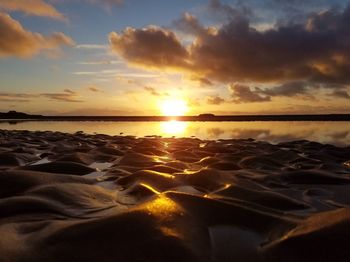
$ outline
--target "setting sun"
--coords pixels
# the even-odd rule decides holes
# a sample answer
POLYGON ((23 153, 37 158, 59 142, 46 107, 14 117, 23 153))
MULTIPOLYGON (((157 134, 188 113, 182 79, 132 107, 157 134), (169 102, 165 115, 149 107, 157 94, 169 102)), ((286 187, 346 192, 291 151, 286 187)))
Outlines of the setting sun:
POLYGON ((162 102, 160 108, 163 115, 168 116, 180 116, 185 115, 188 111, 189 109, 187 103, 183 100, 177 99, 179 100, 174 99, 172 100, 166 100, 162 102))

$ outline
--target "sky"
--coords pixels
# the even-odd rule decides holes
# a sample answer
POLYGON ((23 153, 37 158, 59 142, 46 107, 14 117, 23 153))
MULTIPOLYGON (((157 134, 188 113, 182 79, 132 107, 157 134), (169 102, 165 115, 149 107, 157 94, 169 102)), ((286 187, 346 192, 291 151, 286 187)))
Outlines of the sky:
POLYGON ((211 113, 219 115, 236 114, 305 114, 350 113, 350 2, 338 0, 183 0, 0 0, 0 113, 13 110, 35 114, 54 115, 160 115, 170 112, 192 115, 211 113))

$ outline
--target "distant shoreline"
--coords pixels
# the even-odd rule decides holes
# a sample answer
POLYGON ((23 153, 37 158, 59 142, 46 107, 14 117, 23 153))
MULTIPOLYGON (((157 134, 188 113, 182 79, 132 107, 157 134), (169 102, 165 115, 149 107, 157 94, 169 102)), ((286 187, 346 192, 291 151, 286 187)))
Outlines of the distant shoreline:
POLYGON ((17 116, 11 115, 6 115, 6 113, 0 113, 0 121, 4 122, 13 121, 101 121, 124 122, 158 122, 175 120, 178 121, 192 121, 215 122, 230 121, 234 122, 243 121, 350 121, 350 114, 331 114, 309 115, 224 115, 218 116, 210 115, 188 116, 178 116, 174 117, 164 116, 43 116, 22 114, 17 116))

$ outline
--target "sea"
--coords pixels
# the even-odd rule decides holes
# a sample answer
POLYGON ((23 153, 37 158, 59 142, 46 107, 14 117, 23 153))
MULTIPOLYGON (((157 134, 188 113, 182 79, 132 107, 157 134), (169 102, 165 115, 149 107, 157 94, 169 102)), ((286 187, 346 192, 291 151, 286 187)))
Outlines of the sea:
POLYGON ((136 122, 98 121, 32 121, 2 120, 0 123, 0 129, 11 130, 50 131, 55 131, 68 133, 83 132, 89 134, 98 134, 117 135, 141 137, 149 136, 172 137, 195 137, 204 140, 233 139, 245 139, 250 138, 275 144, 282 142, 300 140, 307 140, 327 144, 332 144, 338 146, 350 146, 350 121, 249 121, 245 122, 241 121, 237 122, 201 122, 197 121, 191 122, 180 121, 136 122))

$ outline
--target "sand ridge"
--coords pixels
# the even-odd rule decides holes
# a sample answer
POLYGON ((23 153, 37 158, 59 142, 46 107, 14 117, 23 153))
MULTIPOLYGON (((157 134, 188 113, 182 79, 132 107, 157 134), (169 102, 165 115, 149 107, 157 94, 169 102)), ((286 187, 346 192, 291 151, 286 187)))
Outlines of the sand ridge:
POLYGON ((349 261, 350 255, 347 240, 350 236, 350 147, 337 147, 303 140, 283 143, 275 145, 250 139, 209 141, 192 138, 163 138, 154 136, 139 138, 127 136, 89 135, 80 132, 76 133, 13 131, 0 130, 0 261, 188 261, 349 261))

